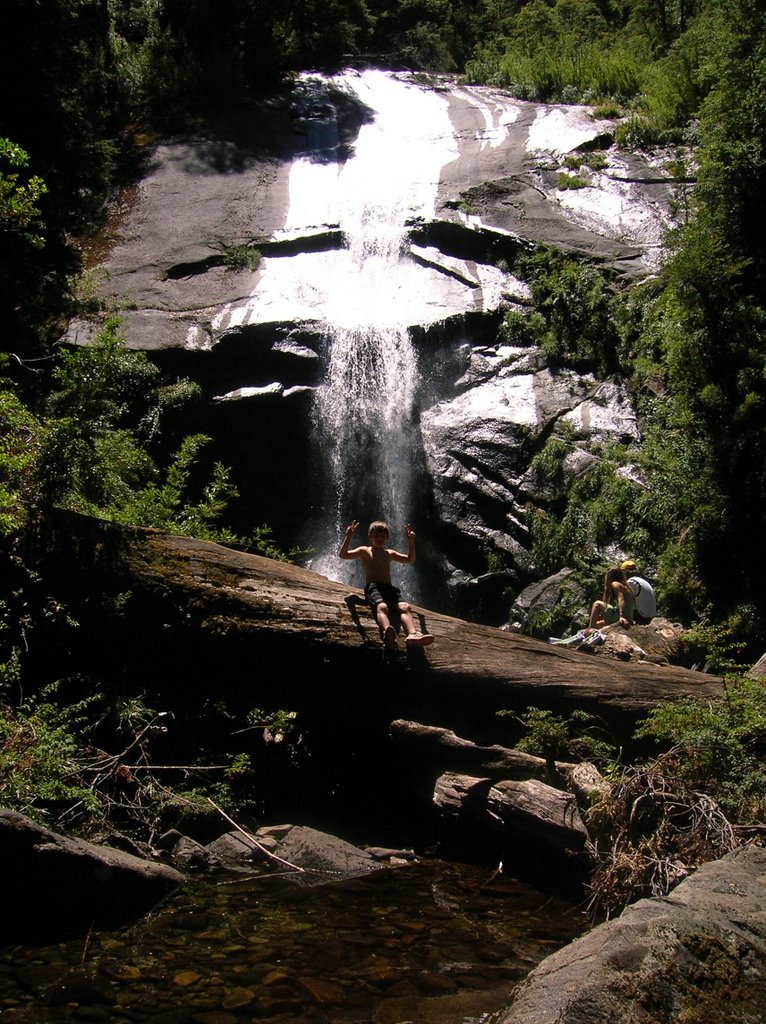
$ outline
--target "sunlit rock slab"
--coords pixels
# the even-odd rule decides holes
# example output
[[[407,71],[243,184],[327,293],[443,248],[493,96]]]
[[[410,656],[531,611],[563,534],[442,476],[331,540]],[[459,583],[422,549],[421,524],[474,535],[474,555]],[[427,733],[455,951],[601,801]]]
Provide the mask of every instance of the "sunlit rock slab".
[[[580,253],[617,266],[630,277],[642,277],[656,269],[661,243],[669,224],[670,175],[658,168],[656,160],[639,154],[621,154],[614,145],[615,122],[595,118],[589,107],[573,105],[545,105],[510,99],[502,91],[475,87],[451,92],[451,115],[461,138],[460,158],[445,168],[440,185],[439,216],[462,221],[470,227],[509,231],[529,240]],[[568,154],[594,149],[603,152],[607,164],[598,174],[588,174],[585,189],[557,189],[558,175]],[[455,204],[455,192],[463,201]]]
[[[448,254],[426,259],[408,244],[403,226],[446,220],[470,230],[542,242],[621,264],[629,273],[648,274],[665,221],[661,202],[641,193],[641,170],[633,166],[629,176],[616,158],[582,190],[562,192],[546,176],[571,149],[602,143],[614,125],[593,119],[587,107],[550,107],[518,101],[496,89],[460,86],[450,80],[424,87],[411,76],[371,70],[344,72],[332,78],[306,75],[290,90],[250,109],[233,111],[194,136],[162,140],[153,147],[145,172],[124,212],[109,225],[112,251],[92,277],[104,306],[122,316],[129,345],[139,348],[211,348],[229,329],[281,320],[346,324],[384,314],[404,325],[429,325],[463,312],[492,311],[515,284],[494,266]],[[226,267],[223,258],[231,246],[263,245],[265,254],[257,270]],[[401,247],[402,260],[381,282],[375,267],[389,257],[385,247]],[[69,338],[86,342],[94,333],[91,321],[75,321]],[[389,238],[380,228],[381,209],[392,224]],[[369,217],[378,221],[374,238],[364,231]]]
[[[520,505],[529,498],[527,476],[530,453],[526,439],[544,435],[556,421],[570,424],[574,437],[585,441],[638,439],[636,417],[623,388],[614,383],[604,383],[566,371],[554,373],[546,369],[524,374],[507,370],[447,401],[440,402],[421,413],[421,430],[429,471],[434,483],[436,501],[446,521],[465,521],[468,507],[492,502],[504,510],[504,516],[524,518]],[[484,531],[478,520],[477,529]]]

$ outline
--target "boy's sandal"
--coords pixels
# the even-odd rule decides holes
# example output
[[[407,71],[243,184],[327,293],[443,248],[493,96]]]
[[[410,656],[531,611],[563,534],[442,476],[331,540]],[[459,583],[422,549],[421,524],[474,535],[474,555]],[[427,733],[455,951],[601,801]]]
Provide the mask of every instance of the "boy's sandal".
[[[393,626],[389,625],[384,632],[384,646],[389,649],[395,649],[397,646],[397,633]]]
[[[406,646],[426,646],[432,644],[435,639],[431,634],[423,634],[419,632],[414,632],[406,637],[405,642]]]

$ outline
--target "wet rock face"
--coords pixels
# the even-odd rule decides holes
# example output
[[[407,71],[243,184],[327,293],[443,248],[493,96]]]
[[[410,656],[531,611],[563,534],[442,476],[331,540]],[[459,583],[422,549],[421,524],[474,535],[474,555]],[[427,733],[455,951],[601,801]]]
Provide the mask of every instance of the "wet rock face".
[[[441,84],[438,90],[419,87],[408,77],[370,71],[342,73],[331,80],[305,77],[254,109],[232,111],[194,136],[160,141],[154,148],[144,177],[110,228],[113,244],[100,286],[107,307],[118,312],[129,347],[146,350],[166,370],[201,381],[207,404],[194,427],[210,435],[242,498],[236,529],[247,533],[253,520],[270,522],[283,546],[316,546],[302,527],[321,513],[331,519],[339,494],[325,494],[328,471],[316,433],[316,392],[327,379],[329,339],[336,328],[348,329],[364,321],[409,329],[415,343],[418,378],[411,409],[402,409],[397,429],[406,433],[413,490],[390,500],[433,538],[434,552],[419,552],[423,599],[495,622],[506,599],[534,578],[524,514],[528,502],[545,507],[556,495],[529,471],[529,463],[559,421],[569,425],[576,443],[564,472],[577,475],[593,460],[592,442],[636,436],[635,418],[619,385],[547,369],[538,351],[496,343],[497,328],[506,310],[529,311],[529,288],[512,271],[519,255],[541,243],[608,264],[630,280],[652,272],[666,214],[668,184],[658,171],[615,152],[610,143],[611,123],[594,121],[587,107],[550,107],[518,101],[497,90]],[[585,188],[561,191],[556,184],[565,155],[598,146],[606,157],[602,171],[580,170]],[[93,322],[73,321],[68,340],[86,344],[94,334]],[[487,551],[507,576],[475,582],[488,575]],[[374,235],[367,220],[387,207]],[[365,518],[368,511],[353,507],[342,514]],[[348,417],[354,417],[354,400],[348,395]],[[448,581],[438,592],[430,580]]]

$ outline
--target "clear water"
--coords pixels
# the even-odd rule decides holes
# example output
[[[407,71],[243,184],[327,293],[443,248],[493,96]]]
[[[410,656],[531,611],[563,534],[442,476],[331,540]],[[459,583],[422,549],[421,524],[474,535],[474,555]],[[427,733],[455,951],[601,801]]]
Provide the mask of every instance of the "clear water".
[[[17,1024],[65,1024],[82,1021],[166,1024],[249,1024],[253,1022],[342,1024],[476,1024],[509,1002],[515,986],[541,958],[587,928],[581,908],[482,867],[428,860],[354,880],[303,888],[273,877],[191,885],[148,920],[129,928],[35,949],[11,948],[0,950],[0,1020]]]

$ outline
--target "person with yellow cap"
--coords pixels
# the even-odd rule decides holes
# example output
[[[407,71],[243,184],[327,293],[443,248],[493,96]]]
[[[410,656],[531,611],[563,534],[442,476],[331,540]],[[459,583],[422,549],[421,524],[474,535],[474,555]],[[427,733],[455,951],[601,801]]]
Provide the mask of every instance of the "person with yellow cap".
[[[655,592],[651,585],[639,572],[635,561],[629,559],[622,562],[620,567],[624,572],[628,586],[634,595],[635,600],[634,621],[639,624],[648,624],[657,614],[657,608]]]

